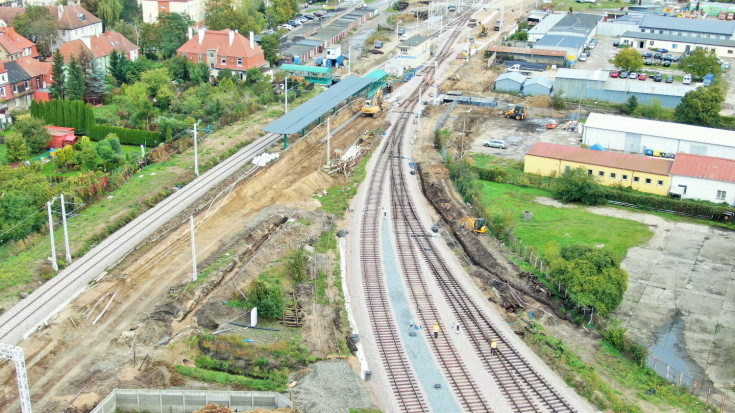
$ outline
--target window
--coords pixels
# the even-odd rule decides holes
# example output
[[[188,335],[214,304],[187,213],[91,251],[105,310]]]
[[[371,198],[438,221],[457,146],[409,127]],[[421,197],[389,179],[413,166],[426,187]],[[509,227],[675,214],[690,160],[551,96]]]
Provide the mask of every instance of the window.
[[[213,52],[209,52],[209,57],[212,58],[214,57],[214,53]]]
[[[672,44],[671,47],[672,50],[675,50],[677,48],[677,44]]]
[[[27,88],[29,87],[29,83],[26,79],[26,81],[24,81],[24,87]]]
[[[657,185],[659,186],[663,186],[663,180],[657,180]]]
[[[587,169],[588,175],[592,175],[593,174],[593,170],[592,169],[588,169],[588,171]]]
[[[729,54],[733,54],[733,50],[732,49],[728,49],[727,53]]]
[[[598,171],[598,175],[599,177],[603,177],[605,176],[605,172],[603,171]]]
[[[37,77],[36,80],[36,88],[41,88],[41,81],[40,77]]]
[[[659,34],[663,34],[665,32],[663,30],[659,30]]]
[[[6,95],[6,89],[7,88],[4,87],[0,88],[0,97],[3,97],[3,99]]]
[[[214,69],[214,63],[210,63],[210,69]]]
[[[30,104],[31,100],[31,95],[29,94],[30,95],[26,95],[26,104]]]
[[[15,84],[13,84],[13,91],[14,93],[18,93],[17,89],[17,85]]]
[[[567,172],[571,171],[571,166],[565,166],[565,172]]]
[[[651,184],[652,180],[650,178],[646,178],[645,181],[646,184]]]
[[[200,62],[204,61],[204,55],[200,54],[198,56],[198,61]]]
[[[400,49],[399,47],[400,54],[404,54],[402,55],[408,54],[408,48],[401,47]]]
[[[242,66],[242,58],[238,58],[237,61],[237,66]]]
[[[227,63],[226,61],[226,57],[221,57],[221,64],[225,65]]]
[[[612,172],[610,174],[610,178],[613,179],[617,178],[616,177],[616,173]]]
[[[677,186],[681,189],[682,193],[682,194],[686,194],[687,190],[687,185],[679,185]]]
[[[20,106],[20,102],[19,98],[15,98],[15,106],[18,107]]]
[[[637,177],[633,177],[633,182],[639,182],[640,180],[640,178],[636,176]]]
[[[722,200],[724,201],[726,197],[726,191],[718,190],[717,191],[716,199],[718,200]]]

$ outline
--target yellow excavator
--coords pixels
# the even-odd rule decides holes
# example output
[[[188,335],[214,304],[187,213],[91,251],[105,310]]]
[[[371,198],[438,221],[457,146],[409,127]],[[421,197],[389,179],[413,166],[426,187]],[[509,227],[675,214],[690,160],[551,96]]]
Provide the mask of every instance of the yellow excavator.
[[[489,29],[488,27],[481,23],[480,26],[479,38],[480,37],[487,37]]]
[[[479,218],[473,219],[469,217],[465,217],[464,220],[465,226],[476,234],[485,234],[487,231],[486,222],[484,218]]]
[[[527,109],[525,105],[518,105],[513,108],[509,109],[504,115],[505,118],[513,118],[517,120],[522,120],[526,118],[527,113]]]
[[[373,95],[372,100],[369,99],[365,100],[364,104],[361,109],[364,116],[370,115],[375,118],[381,113],[382,109],[381,105],[382,103],[383,89],[381,88]]]

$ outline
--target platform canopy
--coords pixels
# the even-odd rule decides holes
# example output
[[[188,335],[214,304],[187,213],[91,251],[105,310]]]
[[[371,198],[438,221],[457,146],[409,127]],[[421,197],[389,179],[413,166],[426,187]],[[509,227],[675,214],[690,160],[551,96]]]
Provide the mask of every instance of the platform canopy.
[[[299,132],[347,99],[360,92],[376,79],[350,76],[343,79],[323,92],[292,110],[275,121],[269,124],[263,128],[264,131],[274,133],[286,135],[294,134]]]

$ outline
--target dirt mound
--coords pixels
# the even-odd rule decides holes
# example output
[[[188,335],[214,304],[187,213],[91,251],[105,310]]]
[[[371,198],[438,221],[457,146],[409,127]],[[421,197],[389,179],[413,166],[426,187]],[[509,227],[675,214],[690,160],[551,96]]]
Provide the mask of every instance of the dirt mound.
[[[312,195],[325,189],[333,185],[333,180],[329,175],[321,171],[317,170],[298,180],[286,190],[280,200],[286,203],[296,203],[301,204],[314,202],[315,207],[319,206],[318,202],[312,198]]]
[[[551,100],[549,96],[545,95],[538,95],[529,99],[528,104],[533,107],[540,108],[549,108],[551,105]]]
[[[197,320],[198,325],[203,328],[214,331],[224,326],[222,324],[237,317],[242,314],[243,310],[242,309],[225,305],[221,302],[217,301],[210,301],[203,305],[196,311],[194,315]]]

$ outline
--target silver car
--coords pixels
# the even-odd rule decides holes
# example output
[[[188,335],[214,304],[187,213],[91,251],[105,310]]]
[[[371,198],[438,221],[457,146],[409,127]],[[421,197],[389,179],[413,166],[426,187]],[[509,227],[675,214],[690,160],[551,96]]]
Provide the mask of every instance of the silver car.
[[[483,143],[483,146],[487,147],[503,149],[506,149],[507,147],[506,143],[502,140],[496,139],[492,139],[494,140],[488,140]]]

